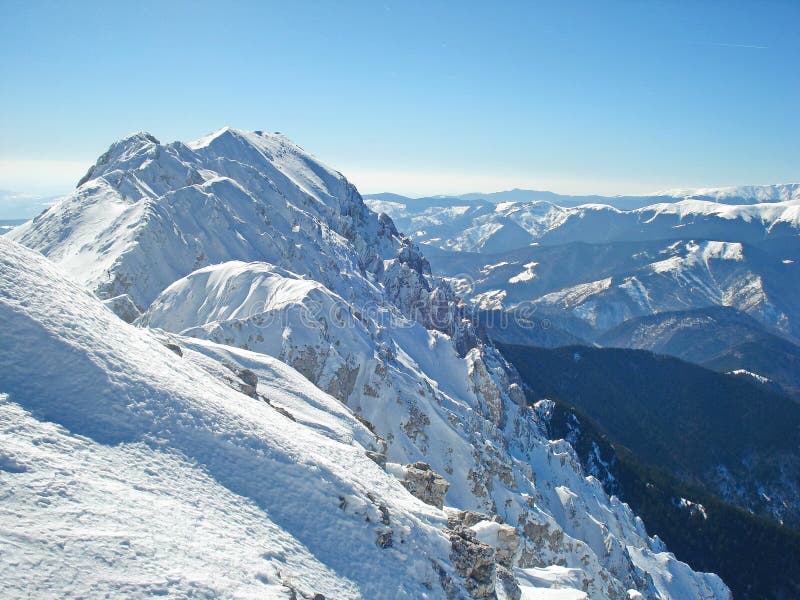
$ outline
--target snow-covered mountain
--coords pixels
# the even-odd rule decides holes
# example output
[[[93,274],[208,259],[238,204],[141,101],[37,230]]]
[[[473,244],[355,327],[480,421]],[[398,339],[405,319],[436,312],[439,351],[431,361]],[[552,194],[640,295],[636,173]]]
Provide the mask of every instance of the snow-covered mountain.
[[[749,377],[800,398],[800,347],[786,339],[769,333],[763,326],[747,315],[728,307],[712,307],[693,310],[665,312],[629,320],[602,335],[597,341],[601,346],[645,349],[661,354],[667,354],[726,373]]]
[[[546,294],[532,302],[540,315],[547,315],[558,325],[569,331],[575,329],[575,333],[603,332],[632,318],[676,310],[720,306],[733,307],[789,337],[800,338],[800,315],[797,311],[796,293],[799,284],[793,266],[776,262],[769,268],[751,258],[742,243],[690,240],[686,242],[674,242],[660,251],[657,259],[630,272],[582,283]]]
[[[589,204],[602,204],[622,209],[635,209],[659,203],[669,203],[684,200],[705,200],[728,204],[752,204],[781,202],[800,199],[800,183],[752,186],[733,186],[717,188],[684,188],[667,190],[645,195],[617,195],[613,196],[591,195],[571,195],[539,190],[517,189],[487,193],[469,193],[452,196],[443,195],[419,198],[413,198],[391,193],[379,193],[365,196],[366,202],[379,201],[386,201],[405,204],[410,202],[417,205],[450,203],[454,204],[479,200],[489,201],[494,203],[511,202],[517,203],[541,201],[549,202],[565,207]]]
[[[168,338],[127,325],[38,254],[5,240],[0,241],[0,315],[3,325],[3,343],[0,347],[0,477],[2,481],[3,597],[127,596],[290,597],[292,592],[306,598],[318,592],[332,598],[373,597],[424,597],[439,578],[434,565],[455,576],[445,534],[446,514],[413,498],[398,481],[365,455],[378,446],[378,439],[344,407],[287,366],[266,356],[188,340],[176,352],[164,346]],[[375,541],[392,534],[392,546],[382,550]],[[256,397],[242,394],[244,373]]]
[[[369,200],[368,204],[375,210],[390,215],[399,229],[419,243],[447,250],[492,253],[505,252],[533,244],[552,245],[571,242],[602,243],[618,241],[644,241],[693,238],[744,242],[756,245],[769,244],[784,238],[796,239],[800,232],[800,185],[757,188],[748,195],[741,189],[703,190],[703,194],[688,197],[654,196],[647,206],[630,210],[621,210],[610,205],[598,203],[564,206],[548,201],[494,203],[486,200],[455,200],[451,199],[399,202],[395,200]],[[761,198],[764,203],[728,204],[721,200]]]
[[[704,200],[733,205],[741,205],[767,203],[775,203],[800,200],[800,183],[793,183],[789,184],[758,185],[744,186],[732,186],[717,188],[688,188],[672,189],[656,193],[654,197],[664,197],[673,198],[677,200],[688,199]]]
[[[753,317],[769,330],[791,339],[800,338],[800,264],[781,259],[744,243],[688,239],[684,241],[620,242],[601,244],[572,243],[553,246],[536,246],[499,254],[457,253],[427,249],[434,272],[449,279],[463,297],[476,309],[521,311],[588,341],[629,319],[665,312],[720,306],[732,307]]]
[[[127,293],[141,310],[167,285],[198,267],[235,258],[242,260],[265,260],[292,268],[323,283],[341,284],[340,272],[351,273],[369,290],[365,272],[381,273],[383,259],[394,251],[390,236],[382,234],[389,221],[377,219],[357,197],[357,191],[340,175],[316,162],[280,135],[245,134],[228,128],[188,145],[178,142],[161,146],[150,134],[136,134],[114,144],[92,167],[77,191],[42,215],[12,233],[10,237],[47,254],[82,283],[105,298]]]
[[[77,593],[246,595],[351,598],[532,598],[555,594],[567,598],[728,598],[729,592],[716,575],[696,573],[675,558],[628,508],[583,471],[570,445],[549,440],[510,368],[493,348],[480,342],[449,284],[435,277],[417,247],[397,231],[391,219],[371,212],[347,180],[280,135],[224,129],[194,142],[162,144],[149,134],[136,134],[111,146],[70,196],[0,240],[2,332],[0,390],[4,397],[3,477],[15,482],[4,499],[3,526],[14,538],[13,564],[39,565],[35,583],[44,592],[78,584]],[[105,566],[94,577],[73,583],[88,557],[102,557]],[[19,595],[33,583],[20,576],[11,592]],[[58,529],[71,543],[56,545],[51,528]],[[52,263],[16,244],[41,251]],[[140,326],[129,326],[108,309]]]

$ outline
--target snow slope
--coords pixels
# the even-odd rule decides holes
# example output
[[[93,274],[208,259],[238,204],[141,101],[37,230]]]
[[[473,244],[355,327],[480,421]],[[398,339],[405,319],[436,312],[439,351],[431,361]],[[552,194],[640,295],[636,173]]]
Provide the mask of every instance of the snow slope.
[[[579,335],[603,332],[632,318],[672,311],[719,306],[732,307],[751,316],[771,329],[791,338],[798,335],[798,315],[793,302],[794,295],[785,288],[797,287],[794,279],[783,280],[773,272],[779,270],[789,272],[785,265],[775,264],[768,269],[760,266],[758,254],[754,258],[752,249],[745,249],[741,243],[691,240],[671,244],[662,250],[659,259],[627,272],[597,281],[584,283],[546,294],[532,301],[539,315],[548,315],[558,325]]]
[[[187,361],[204,372],[184,371],[216,399],[207,377],[220,381],[244,368],[275,380],[262,411],[314,430],[332,409],[327,392],[343,403],[352,441],[343,463],[369,449],[379,463],[389,461],[375,480],[372,465],[358,463],[349,473],[364,485],[399,486],[386,478],[408,471],[399,465],[425,461],[450,484],[444,501],[449,510],[477,510],[512,526],[519,543],[508,566],[514,571],[558,565],[580,571],[581,590],[593,598],[618,598],[635,588],[647,597],[728,597],[727,590],[717,576],[695,573],[668,553],[659,540],[648,537],[643,523],[619,499],[607,496],[595,478],[586,477],[567,442],[547,440],[511,371],[493,348],[479,343],[450,287],[430,274],[428,262],[386,217],[373,214],[345,178],[317,162],[282,136],[225,129],[195,142],[163,145],[147,134],[134,135],[112,146],[73,194],[11,236],[44,253],[83,285],[105,299],[127,294],[144,313],[137,324],[163,330],[135,335],[185,348],[180,359],[159,347],[162,360]],[[457,597],[463,561],[452,558],[461,541],[442,537],[442,513],[413,501],[407,511],[410,535],[423,532],[416,550],[405,545],[400,554],[439,561],[438,584],[429,580],[433,562],[424,568],[400,557],[382,579],[407,588],[411,597]],[[351,534],[377,552],[375,507],[362,489],[341,495],[337,467],[327,465],[340,450],[325,443],[318,444],[324,465],[294,446],[284,462],[300,462],[299,481],[334,482],[331,494],[363,524],[363,514],[373,514],[369,533]],[[352,571],[372,572],[378,558],[354,556],[358,549],[333,559],[333,569],[365,597],[403,597]],[[130,360],[147,372],[130,386],[132,395],[160,363],[131,345]],[[309,382],[324,390],[318,400],[284,399],[278,393]],[[321,525],[304,521],[302,542],[328,566],[327,545],[309,546]],[[308,378],[301,383],[293,370],[285,378],[267,355],[281,359]],[[484,597],[503,596],[499,580],[481,583]],[[259,485],[249,477],[239,495],[262,498]],[[251,423],[237,423],[218,437],[252,431]],[[392,515],[410,498],[407,494],[385,505]],[[448,595],[434,587],[449,577],[457,583]],[[323,403],[322,416],[302,406]],[[166,412],[180,416],[189,410],[183,404]],[[404,568],[415,568],[416,574],[405,584]],[[268,505],[269,516],[291,510]],[[307,519],[329,516],[314,507]],[[144,399],[131,403],[151,414]],[[13,386],[7,391],[12,401],[21,394]],[[30,370],[16,380],[37,380]],[[395,547],[408,529],[395,531]],[[268,467],[246,463],[252,473]],[[84,340],[91,356],[94,340]],[[426,583],[434,589],[417,593]]]
[[[263,401],[242,395],[196,364],[209,360],[189,350],[179,357],[148,332],[127,325],[32,252],[2,240],[1,264],[3,343],[0,349],[2,407],[3,553],[4,573],[13,565],[16,576],[3,578],[5,594],[22,597],[36,589],[44,596],[121,594],[138,596],[150,594],[289,597],[289,585],[304,593],[322,593],[329,597],[437,597],[426,587],[439,581],[426,557],[449,564],[447,539],[441,531],[444,514],[418,501],[364,454],[375,437],[336,401],[286,366],[264,356],[244,355],[241,359],[259,370],[259,392],[293,413],[294,421]],[[387,506],[397,543],[383,550],[375,545],[376,534],[385,527],[377,517],[381,505]],[[343,497],[353,509],[340,509]]]
[[[497,396],[485,362],[497,360],[473,350],[462,360],[442,333],[427,331],[418,324],[400,321],[383,329],[382,337],[392,342],[376,353],[368,331],[376,325],[353,319],[343,326],[332,320],[315,327],[310,322],[306,294],[284,295],[278,304],[274,294],[258,295],[264,290],[290,287],[299,280],[254,284],[273,269],[263,263],[228,263],[199,270],[167,288],[143,317],[143,324],[277,356],[303,370],[311,380],[341,397],[387,441],[387,459],[393,464],[425,460],[446,477],[451,486],[446,498],[447,505],[499,515],[507,522],[518,523],[529,533],[522,538],[521,564],[568,564],[582,571],[590,591],[599,596],[618,593],[589,583],[593,573],[639,568],[629,562],[625,544],[643,545],[662,553],[660,543],[647,539],[641,526],[618,500],[606,498],[595,480],[583,477],[568,446],[543,440],[531,413],[512,400]],[[330,293],[317,299],[317,314],[325,319],[335,312],[349,314],[342,300]],[[350,364],[357,367],[353,389],[342,389],[342,374]],[[563,544],[544,543],[551,536],[566,536]],[[307,357],[327,354],[320,364],[310,363]],[[619,588],[639,587],[632,578]],[[587,522],[576,516],[585,512],[594,516]],[[229,290],[248,291],[237,296]]]
[[[452,282],[466,302],[477,308],[493,308],[527,314],[529,318],[548,319],[552,326],[566,330],[585,340],[591,340],[607,329],[629,319],[670,311],[727,306],[749,314],[769,330],[790,340],[800,338],[800,281],[796,264],[743,243],[695,239],[681,241],[617,242],[598,244],[572,243],[553,246],[535,246],[501,254],[457,253],[429,249],[432,271]]]

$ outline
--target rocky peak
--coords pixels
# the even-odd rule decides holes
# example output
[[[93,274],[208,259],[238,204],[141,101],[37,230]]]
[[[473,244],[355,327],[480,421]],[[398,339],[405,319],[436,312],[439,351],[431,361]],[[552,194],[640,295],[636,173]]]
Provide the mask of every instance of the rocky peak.
[[[76,187],[80,187],[88,181],[100,176],[112,168],[129,164],[147,155],[151,155],[160,142],[152,134],[142,131],[128,136],[112,144],[106,152],[100,156],[96,162],[79,181]]]

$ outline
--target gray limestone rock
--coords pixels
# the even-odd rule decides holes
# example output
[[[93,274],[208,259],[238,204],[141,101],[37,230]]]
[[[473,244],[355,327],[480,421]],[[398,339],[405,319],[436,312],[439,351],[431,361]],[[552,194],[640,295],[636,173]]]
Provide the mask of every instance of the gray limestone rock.
[[[465,531],[452,531],[450,535],[451,549],[450,556],[457,571],[465,580],[466,587],[472,598],[487,599],[497,599],[494,582],[495,568],[495,550],[490,546],[481,542],[469,532]]]
[[[103,301],[103,304],[113,312],[120,318],[126,322],[131,323],[141,316],[141,312],[128,294],[122,294]]]
[[[404,467],[405,474],[402,483],[411,494],[428,504],[441,508],[444,506],[444,502],[445,496],[450,485],[442,476],[431,469],[430,465],[424,462],[417,462]]]

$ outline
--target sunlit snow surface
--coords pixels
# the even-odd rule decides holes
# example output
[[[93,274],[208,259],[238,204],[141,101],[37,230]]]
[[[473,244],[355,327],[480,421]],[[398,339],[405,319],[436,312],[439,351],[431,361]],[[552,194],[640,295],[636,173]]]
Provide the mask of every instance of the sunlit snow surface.
[[[35,460],[22,435],[3,437],[4,471],[3,536],[15,536],[11,551],[0,555],[5,574],[36,569],[36,577],[6,575],[13,596],[36,584],[45,596],[63,588],[135,596],[166,590],[171,595],[251,595],[324,593],[329,598],[443,598],[443,576],[463,595],[463,581],[454,571],[444,513],[413,498],[393,475],[365,456],[385,449],[389,462],[402,464],[423,460],[450,482],[445,505],[494,514],[517,529],[521,544],[513,562],[522,588],[554,589],[543,579],[523,584],[525,569],[559,566],[580,571],[580,589],[593,598],[619,597],[634,587],[649,597],[728,597],[719,577],[693,572],[647,534],[641,519],[584,473],[569,443],[548,440],[497,351],[470,338],[450,289],[427,272],[427,263],[389,221],[368,210],[350,183],[281,136],[225,129],[196,142],[163,145],[144,133],[112,145],[77,190],[46,213],[0,239],[0,308],[3,318],[0,381],[10,431],[48,429],[64,450]],[[124,323],[79,285],[106,299],[126,295],[144,313],[135,328]],[[53,514],[34,500],[45,478],[60,482],[62,470],[68,511]],[[170,531],[172,518],[202,521],[202,527],[177,529],[165,553],[153,538]],[[258,376],[258,399],[236,392],[241,368]],[[67,574],[87,571],[87,556],[111,567],[87,578]],[[119,550],[116,539],[96,532],[108,530],[127,538],[134,551]],[[205,528],[220,532],[213,541],[190,537]],[[391,528],[393,545],[382,548],[375,542]],[[104,479],[114,473],[126,475],[111,489]],[[12,239],[39,250],[56,264],[15,244]],[[80,535],[84,549],[58,541]]]
[[[203,355],[178,357],[147,332],[125,324],[32,253],[2,241],[2,314],[4,343],[0,349],[2,491],[2,559],[5,597],[105,594],[140,595],[163,592],[173,595],[288,595],[287,582],[308,593],[323,593],[330,597],[424,597],[434,576],[426,556],[447,563],[447,544],[441,529],[444,514],[412,498],[399,483],[364,455],[373,436],[339,404],[282,363],[255,354],[242,358],[261,372],[258,391],[297,416],[293,421],[266,403],[237,393],[194,363],[206,360]],[[394,548],[378,550],[374,540],[380,521],[340,509],[341,496],[353,496],[377,513],[376,502],[387,505],[398,541]]]

